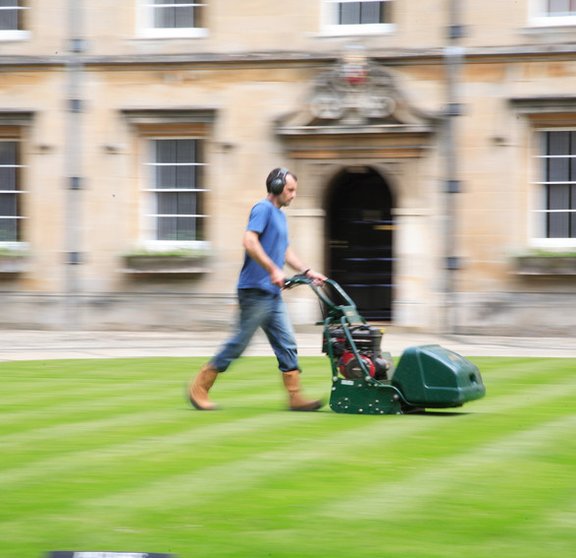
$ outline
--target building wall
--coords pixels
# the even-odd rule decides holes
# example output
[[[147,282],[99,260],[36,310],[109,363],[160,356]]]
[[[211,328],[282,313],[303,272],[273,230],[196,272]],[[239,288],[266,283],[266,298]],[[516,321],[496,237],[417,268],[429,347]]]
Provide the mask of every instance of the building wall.
[[[509,101],[521,97],[571,96],[576,87],[576,55],[565,28],[545,27],[535,20],[537,1],[467,3],[461,15],[467,33],[459,42],[466,54],[459,76],[458,95],[465,113],[454,121],[462,192],[456,195],[455,244],[462,266],[454,275],[455,297],[446,303],[446,161],[442,112],[446,104],[445,49],[449,2],[430,0],[424,13],[419,0],[396,1],[394,29],[389,33],[357,36],[337,36],[323,32],[323,3],[298,0],[287,2],[213,0],[206,9],[207,36],[182,39],[152,39],[140,33],[137,1],[87,0],[81,3],[29,1],[27,14],[28,40],[0,42],[0,119],[16,110],[33,114],[20,129],[26,190],[24,236],[30,255],[24,271],[0,273],[1,325],[5,327],[160,328],[224,327],[233,319],[235,280],[242,260],[241,238],[251,204],[264,196],[264,180],[271,167],[288,165],[300,178],[296,204],[287,210],[294,246],[310,266],[326,270],[326,198],[331,179],[343,168],[365,165],[377,170],[395,192],[395,273],[393,326],[440,331],[449,303],[457,332],[576,334],[576,319],[561,310],[576,300],[574,275],[518,275],[512,256],[531,247],[536,168],[533,121]],[[215,117],[206,126],[207,237],[211,255],[203,273],[144,276],[126,272],[123,257],[141,244],[143,135],[128,114],[141,110],[210,110]],[[305,113],[318,76],[338,64],[341,55],[350,43],[362,44],[369,59],[392,72],[404,99],[416,111],[438,118],[426,148],[414,156],[365,154],[299,156],[277,130],[278,122],[292,114]],[[312,323],[318,316],[318,307],[312,293],[297,291],[286,294],[296,324]],[[69,189],[69,175],[75,167],[81,173],[83,189],[73,194]],[[71,116],[67,102],[76,93],[83,102],[83,112]],[[70,53],[70,37],[83,38],[86,52]],[[83,257],[81,265],[66,265],[69,251],[78,250]],[[69,90],[75,78],[77,91]],[[76,20],[72,33],[67,25]]]
[[[305,52],[325,53],[332,56],[336,48],[358,38],[370,49],[401,50],[407,55],[444,48],[446,41],[446,28],[449,24],[450,0],[428,0],[424,10],[419,0],[396,2],[393,9],[394,24],[388,32],[353,34],[328,32],[325,27],[326,15],[323,1],[295,0],[283,3],[252,0],[240,3],[233,0],[213,0],[206,3],[206,35],[194,38],[152,39],[142,32],[142,21],[139,17],[139,6],[147,2],[136,0],[120,3],[113,0],[85,0],[80,2],[27,0],[26,25],[31,34],[26,41],[6,42],[2,47],[3,56],[40,56],[50,59],[65,54],[70,18],[70,5],[80,13],[74,24],[75,34],[86,38],[90,56],[115,56],[165,54],[219,53],[230,54],[272,51],[288,53]],[[546,0],[527,0],[519,2],[503,2],[499,0],[487,0],[480,5],[470,2],[458,2],[460,19],[466,32],[461,42],[464,47],[476,49],[489,48],[538,47],[569,44],[571,31],[570,25],[543,24],[538,15]]]

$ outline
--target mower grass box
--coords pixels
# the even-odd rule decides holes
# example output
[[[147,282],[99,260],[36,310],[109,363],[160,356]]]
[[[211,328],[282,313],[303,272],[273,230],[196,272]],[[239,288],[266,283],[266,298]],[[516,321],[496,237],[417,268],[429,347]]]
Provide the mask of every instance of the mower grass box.
[[[400,391],[404,399],[411,405],[419,407],[458,407],[467,402],[483,397],[486,393],[478,368],[468,360],[457,353],[444,348],[438,345],[426,345],[408,348],[403,353],[395,370],[391,380],[392,385]]]

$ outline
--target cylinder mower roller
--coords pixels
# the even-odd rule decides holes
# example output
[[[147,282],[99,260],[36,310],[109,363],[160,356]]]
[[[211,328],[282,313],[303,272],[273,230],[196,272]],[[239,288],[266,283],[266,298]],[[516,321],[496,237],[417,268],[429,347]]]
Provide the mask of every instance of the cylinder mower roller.
[[[296,275],[286,280],[285,288],[292,288],[299,285],[308,285],[319,298],[323,309],[323,333],[322,350],[331,362],[332,381],[329,407],[337,413],[362,414],[398,414],[422,412],[428,408],[435,409],[459,407],[468,402],[481,398],[485,395],[485,388],[478,367],[461,355],[435,344],[410,347],[403,352],[396,366],[390,353],[381,351],[382,329],[368,324],[359,313],[354,302],[336,281],[327,279],[322,287],[302,275]]]

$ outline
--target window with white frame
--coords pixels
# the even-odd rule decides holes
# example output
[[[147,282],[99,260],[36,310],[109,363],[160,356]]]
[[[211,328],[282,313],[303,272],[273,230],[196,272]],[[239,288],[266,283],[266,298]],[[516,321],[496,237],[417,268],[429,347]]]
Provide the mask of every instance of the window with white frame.
[[[537,183],[539,190],[539,206],[535,209],[538,216],[538,238],[549,239],[547,244],[570,245],[575,245],[576,233],[576,130],[543,130],[537,132],[539,141],[540,179]]]
[[[206,16],[206,2],[198,0],[139,0],[139,31],[140,35],[154,38],[203,37],[207,35],[205,20]]]
[[[576,25],[576,0],[531,0],[531,15],[532,13],[531,23],[535,25],[547,26]]]
[[[324,0],[323,8],[324,12],[324,31],[331,34],[356,34],[389,32],[393,30],[393,21],[392,16],[393,0],[365,0],[361,1],[347,0]]]
[[[21,0],[0,0],[0,41],[5,40],[20,40],[29,38],[29,32],[25,30],[24,14],[27,8]]]
[[[576,0],[546,0],[545,7],[545,14],[550,17],[575,16],[576,14]]]
[[[21,226],[23,221],[22,208],[21,167],[19,149],[19,142],[11,140],[0,140],[0,244],[7,243],[22,242],[22,230]]]
[[[179,245],[204,240],[204,224],[206,216],[203,211],[204,182],[204,145],[202,139],[184,138],[147,138],[148,158],[146,165],[148,169],[146,191],[148,199],[146,220],[147,224],[147,239],[157,243]]]

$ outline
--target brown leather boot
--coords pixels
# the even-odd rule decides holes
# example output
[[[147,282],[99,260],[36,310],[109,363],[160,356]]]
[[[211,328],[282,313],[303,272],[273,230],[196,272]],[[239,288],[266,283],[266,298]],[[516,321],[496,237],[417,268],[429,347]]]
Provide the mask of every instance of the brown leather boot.
[[[301,393],[300,388],[299,370],[294,370],[282,373],[283,382],[289,397],[289,409],[293,411],[315,411],[319,409],[323,406],[323,402],[316,400],[306,400]]]
[[[194,407],[198,410],[208,411],[209,410],[217,410],[218,406],[209,399],[208,394],[218,375],[218,371],[209,364],[204,364],[195,378],[189,387],[188,393],[189,401],[193,407]]]

